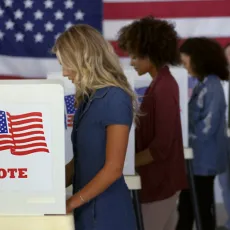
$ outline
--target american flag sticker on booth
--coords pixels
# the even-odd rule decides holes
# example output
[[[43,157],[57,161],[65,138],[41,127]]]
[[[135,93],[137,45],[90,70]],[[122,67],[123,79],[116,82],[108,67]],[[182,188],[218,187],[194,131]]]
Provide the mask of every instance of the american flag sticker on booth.
[[[71,94],[72,95],[67,95],[64,97],[66,110],[65,120],[66,122],[66,128],[68,127],[72,127],[73,125],[73,120],[76,109],[74,106],[75,99],[75,95]]]
[[[21,156],[27,155],[35,153],[42,152],[48,153],[50,152],[47,146],[47,144],[44,131],[42,113],[40,112],[33,112],[13,115],[6,111],[0,110],[0,151],[6,150],[10,150],[12,155]]]

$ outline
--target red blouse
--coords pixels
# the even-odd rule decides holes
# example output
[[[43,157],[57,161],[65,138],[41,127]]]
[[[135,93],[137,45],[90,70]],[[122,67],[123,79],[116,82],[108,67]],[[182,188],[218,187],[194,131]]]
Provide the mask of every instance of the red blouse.
[[[151,202],[166,199],[173,195],[178,191],[187,188],[187,183],[185,169],[185,164],[183,152],[183,147],[180,115],[179,92],[177,82],[171,74],[168,67],[164,66],[159,72],[157,77],[147,89],[141,105],[141,110],[144,115],[139,117],[139,124],[137,124],[136,133],[136,153],[149,148],[150,151],[154,160],[153,163],[139,167],[136,169],[141,177],[142,184],[142,188],[140,191],[140,198],[142,203]]]

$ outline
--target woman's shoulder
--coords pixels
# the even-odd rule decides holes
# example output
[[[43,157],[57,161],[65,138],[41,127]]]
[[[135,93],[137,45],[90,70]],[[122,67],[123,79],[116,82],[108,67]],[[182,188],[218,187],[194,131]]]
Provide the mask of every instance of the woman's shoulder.
[[[210,87],[211,86],[217,86],[217,87],[221,86],[221,82],[220,78],[216,75],[210,74],[211,75],[206,76],[204,80],[203,79],[203,84]]]
[[[103,122],[106,126],[110,124],[125,124],[131,126],[133,117],[132,106],[132,100],[128,93],[123,89],[119,87],[112,86],[107,89],[108,90],[103,102],[106,113],[103,114],[104,118]]]
[[[162,96],[166,97],[164,96],[174,97],[174,96],[178,97],[179,95],[179,87],[176,80],[175,79],[170,73],[168,76],[164,77],[161,78],[163,79],[159,79],[155,84],[155,87],[153,87],[152,92],[155,95]]]
[[[108,87],[108,92],[106,96],[111,99],[116,100],[121,100],[119,99],[126,100],[131,100],[131,96],[126,91],[120,87],[115,86],[112,86]]]
[[[218,95],[216,94],[220,93],[222,94],[223,90],[223,87],[221,81],[219,77],[215,75],[208,75],[203,82],[203,86],[207,92],[207,93],[212,94]]]
[[[123,88],[116,86],[109,86],[108,89],[109,89],[109,93],[111,94],[115,94],[128,95],[128,94]]]

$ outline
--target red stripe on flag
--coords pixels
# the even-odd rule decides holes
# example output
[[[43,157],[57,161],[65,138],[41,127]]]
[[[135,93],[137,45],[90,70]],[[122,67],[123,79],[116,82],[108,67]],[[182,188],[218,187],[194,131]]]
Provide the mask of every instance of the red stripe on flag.
[[[38,147],[35,149],[20,151],[11,150],[13,151],[11,152],[13,155],[22,156],[31,154],[39,152],[42,152],[49,153],[49,150],[46,148],[38,148]]]
[[[13,144],[12,145],[12,140],[4,140],[2,141],[1,139],[0,144],[0,149],[2,145],[3,146],[7,145],[12,146]],[[2,140],[2,135],[1,138]]]
[[[28,113],[19,115],[11,115],[8,113],[6,114],[12,118],[10,119],[23,119],[33,117],[33,116],[42,117],[42,113],[38,112],[30,112],[32,113]],[[43,121],[40,119],[42,118],[37,118],[39,119],[39,122]]]
[[[31,132],[27,132],[28,137],[30,135],[40,135],[38,134],[42,135],[45,133],[42,131],[29,131]],[[23,133],[19,134],[15,133],[14,136],[14,138],[17,138],[24,137],[25,134]]]
[[[32,118],[30,118],[26,120],[28,123],[31,122],[42,122],[42,119],[36,118],[38,119]],[[25,124],[25,121],[23,120],[19,121],[17,121],[13,122],[12,120],[12,125],[20,125]]]
[[[74,115],[72,114],[68,114],[67,126],[69,127],[73,127],[73,123]]]
[[[128,54],[122,51],[118,46],[117,41],[111,41],[111,43],[115,50],[118,56],[123,57],[128,57]],[[226,38],[220,37],[222,38],[212,38],[215,39],[218,43],[219,41],[220,45],[224,47],[226,44],[230,42],[230,37],[224,37]],[[181,45],[185,40],[186,39],[181,39],[180,42]]]
[[[1,136],[1,139],[6,138],[13,138],[11,136],[13,135],[11,134],[1,134],[0,138]]]
[[[149,15],[153,15],[156,17],[165,18],[200,17],[217,17],[230,16],[230,0],[201,0],[199,1],[182,1],[148,2],[141,2],[119,3],[104,3],[104,19],[108,20],[109,19],[132,19],[144,17]]]
[[[16,128],[18,127],[14,127],[12,132],[20,132],[27,131],[33,129],[42,129],[43,127],[43,125],[41,124],[36,124],[32,125],[27,125],[22,127]],[[28,123],[23,123],[26,124]]]
[[[8,150],[8,149],[12,147],[11,145],[7,146],[0,146],[0,151]]]
[[[17,150],[21,149],[24,150],[26,148],[41,147],[47,147],[46,143],[35,143],[31,144],[21,145],[17,146]]]
[[[31,142],[36,141],[45,141],[45,137],[41,136],[43,137],[33,137],[29,138],[21,139],[20,140],[14,139],[14,142],[17,144],[22,144]],[[38,144],[45,144],[41,142],[41,143]]]

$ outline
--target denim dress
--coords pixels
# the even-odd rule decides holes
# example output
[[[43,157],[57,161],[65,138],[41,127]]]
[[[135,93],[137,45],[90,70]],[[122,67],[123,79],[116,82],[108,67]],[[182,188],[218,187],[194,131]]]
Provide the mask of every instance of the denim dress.
[[[189,103],[189,141],[194,153],[193,168],[195,175],[208,176],[213,176],[221,173],[226,170],[226,164],[228,152],[227,123],[226,125],[226,103],[223,88],[220,80],[217,76],[213,75],[208,75],[203,82],[198,82],[197,86],[194,88],[192,96]]]
[[[72,140],[74,155],[74,167],[73,190],[74,194],[80,190],[93,179],[96,175],[104,166],[106,158],[106,127],[109,125],[116,124],[127,125],[131,128],[133,118],[132,109],[132,104],[131,99],[128,94],[118,87],[105,87],[96,91],[92,97],[81,104],[75,114],[72,135]],[[136,230],[136,221],[130,193],[124,179],[124,176],[122,176],[102,193],[79,208],[74,210],[75,230]]]

